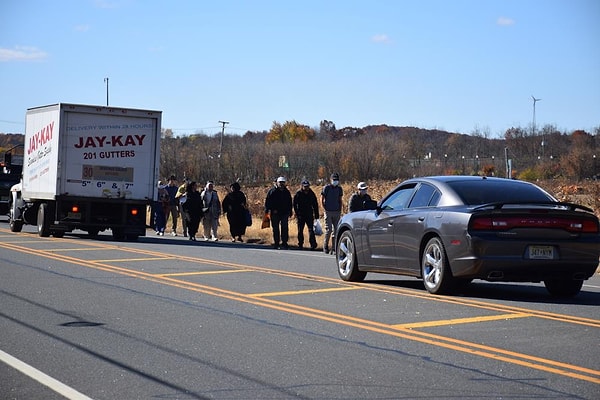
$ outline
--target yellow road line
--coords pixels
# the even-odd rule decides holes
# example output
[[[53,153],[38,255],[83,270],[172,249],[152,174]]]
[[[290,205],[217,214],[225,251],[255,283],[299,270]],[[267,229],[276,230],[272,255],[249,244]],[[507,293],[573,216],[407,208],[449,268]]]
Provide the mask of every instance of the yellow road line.
[[[433,296],[426,292],[421,292],[403,288],[393,287],[385,285],[374,285],[370,283],[358,283],[344,282],[339,279],[318,276],[290,271],[285,271],[256,266],[252,266],[197,257],[185,256],[177,254],[170,254],[168,259],[190,262],[198,264],[204,264],[217,265],[228,268],[236,268],[269,274],[278,275],[288,278],[293,278],[335,285],[342,287],[358,287],[371,291],[417,298],[425,300],[483,309],[497,312],[530,314],[539,318],[600,328],[600,320],[551,312],[491,303],[485,301],[451,296]],[[164,252],[153,251],[148,249],[138,249],[97,241],[91,241],[85,244],[98,249],[109,250],[119,250],[125,252],[161,257],[165,256]],[[50,241],[68,241],[72,239],[56,238],[39,238],[32,234],[22,233],[16,234],[11,232],[11,235],[24,236],[29,236],[31,239],[11,243],[46,243]],[[0,246],[10,243],[3,241]],[[0,232],[5,231],[0,227]]]
[[[303,294],[308,294],[328,292],[343,291],[354,290],[361,289],[358,287],[338,287],[334,288],[312,289],[292,291],[270,292],[261,293],[249,294],[250,297],[266,297],[283,296]]]
[[[255,272],[249,269],[245,270],[240,269],[238,270],[225,270],[203,271],[199,271],[179,273],[152,274],[155,276],[160,277],[167,277],[188,276],[200,275],[221,274],[233,273],[244,272]]]
[[[483,322],[519,318],[532,317],[532,314],[518,313],[513,313],[509,314],[505,314],[488,316],[479,316],[475,317],[441,320],[429,321],[414,323],[400,324],[392,325],[393,328],[404,329],[409,329],[431,327],[461,324]]]
[[[7,244],[0,242],[0,246],[21,252],[85,267],[132,277],[156,283],[245,303],[251,304],[271,309],[368,331],[414,341],[473,355],[505,362],[572,378],[600,384],[600,371],[589,368],[513,351],[430,333],[402,328],[395,328],[391,325],[375,321],[275,300],[255,297],[245,294],[202,284],[179,280],[169,277],[163,277],[145,272],[99,263],[94,263],[89,261],[68,256],[62,256],[38,250]]]
[[[87,261],[94,262],[121,262],[142,261],[150,261],[169,260],[173,258],[166,256],[164,257],[155,257],[137,258],[133,258],[111,259],[97,259],[89,260]]]

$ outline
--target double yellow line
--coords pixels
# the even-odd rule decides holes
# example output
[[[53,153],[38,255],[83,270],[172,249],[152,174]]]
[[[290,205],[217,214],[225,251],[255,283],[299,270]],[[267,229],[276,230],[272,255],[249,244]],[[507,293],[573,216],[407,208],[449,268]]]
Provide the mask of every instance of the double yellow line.
[[[14,242],[0,243],[3,248],[85,267],[136,278],[177,288],[245,303],[372,332],[413,341],[525,367],[594,383],[600,384],[600,371],[544,358],[424,332],[414,329],[435,325],[478,322],[494,319],[520,318],[533,316],[583,324],[600,328],[600,322],[592,319],[573,318],[569,321],[569,316],[503,306],[477,301],[467,301],[435,296],[426,296],[430,300],[442,301],[483,308],[505,311],[509,313],[491,317],[477,317],[466,320],[449,320],[426,323],[392,325],[313,308],[283,302],[269,297],[295,294],[299,292],[289,292],[246,294],[181,280],[177,277],[189,275],[189,273],[176,274],[153,274],[107,264],[108,260],[86,260],[65,255],[60,253],[71,249],[53,251],[33,249],[19,245]],[[174,255],[167,258],[220,265],[231,269],[228,273],[240,270],[273,273],[328,283],[329,278],[317,277],[237,264]],[[165,254],[122,247],[95,244],[89,247],[99,247],[144,254],[152,257],[143,259],[165,259]],[[340,289],[323,289],[328,291],[368,288],[372,290],[372,286],[351,284],[341,285],[336,281]],[[420,297],[413,292],[401,293],[397,290],[383,289],[383,291]],[[116,259],[109,262],[130,261],[136,259]],[[320,289],[315,289],[302,292],[314,292]]]

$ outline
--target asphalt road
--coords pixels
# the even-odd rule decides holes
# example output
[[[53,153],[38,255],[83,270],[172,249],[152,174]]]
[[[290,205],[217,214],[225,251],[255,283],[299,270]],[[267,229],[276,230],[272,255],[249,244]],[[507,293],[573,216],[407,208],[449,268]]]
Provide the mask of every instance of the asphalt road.
[[[318,252],[270,249],[262,246],[224,242],[190,242],[183,238],[145,236],[135,243],[112,241],[109,235],[100,235],[97,241],[75,235],[59,239],[38,237],[30,226],[18,234],[10,233],[5,222],[0,225],[0,399],[379,399],[600,399],[600,276],[587,281],[578,297],[567,301],[550,298],[541,284],[494,284],[477,281],[458,296],[430,296],[417,279],[371,274],[365,284],[350,284],[338,280],[334,257]]]

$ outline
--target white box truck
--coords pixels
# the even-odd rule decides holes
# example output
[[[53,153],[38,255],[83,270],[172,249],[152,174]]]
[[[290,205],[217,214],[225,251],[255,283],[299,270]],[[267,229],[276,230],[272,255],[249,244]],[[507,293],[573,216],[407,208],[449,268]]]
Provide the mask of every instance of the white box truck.
[[[27,109],[26,116],[23,171],[21,182],[12,187],[9,208],[9,225],[12,232],[19,232],[24,224],[37,225],[38,234],[43,237],[51,235],[59,237],[76,229],[87,231],[91,237],[109,228],[116,240],[135,240],[146,232],[146,209],[155,196],[160,156],[161,112],[157,111],[74,104],[60,103],[52,105]]]

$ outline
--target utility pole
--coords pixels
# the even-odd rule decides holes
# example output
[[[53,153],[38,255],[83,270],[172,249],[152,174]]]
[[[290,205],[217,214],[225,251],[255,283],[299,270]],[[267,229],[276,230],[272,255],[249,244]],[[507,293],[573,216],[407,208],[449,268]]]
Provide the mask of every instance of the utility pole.
[[[229,124],[229,122],[225,121],[218,121],[221,125],[222,123],[222,128],[220,142],[219,154],[218,157],[221,158],[223,142],[224,131],[226,123],[227,124]]]
[[[106,84],[106,104],[108,107],[109,103],[109,78],[107,77],[103,79]]]
[[[220,177],[221,171],[221,157],[222,153],[223,141],[225,125],[230,123],[227,121],[218,121],[222,126],[221,134],[219,151],[218,155],[217,170],[217,177],[220,182],[221,175]]]

